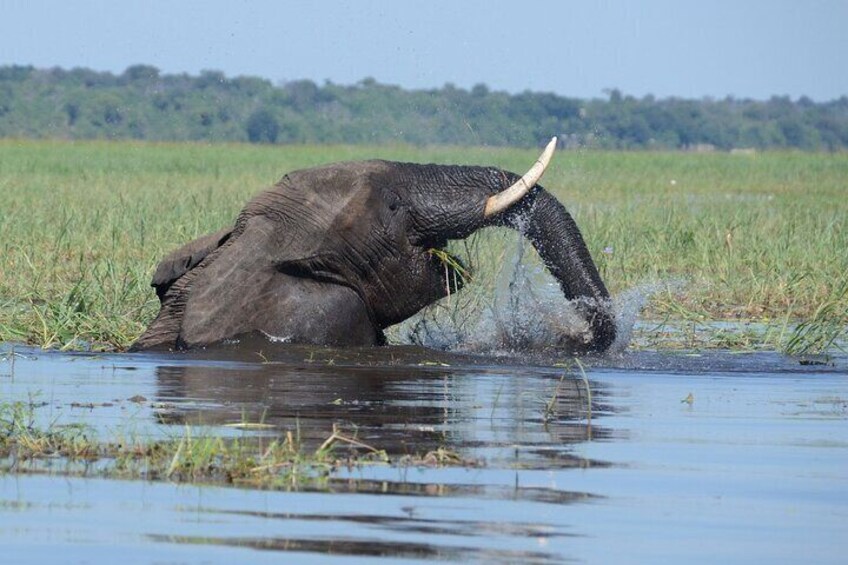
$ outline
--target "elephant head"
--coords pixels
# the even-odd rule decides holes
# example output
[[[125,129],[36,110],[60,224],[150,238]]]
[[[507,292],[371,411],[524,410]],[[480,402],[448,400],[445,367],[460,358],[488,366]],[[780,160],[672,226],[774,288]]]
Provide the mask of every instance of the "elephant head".
[[[571,214],[550,194],[537,184],[557,145],[554,137],[534,166],[523,177],[491,167],[426,165],[375,160],[340,163],[288,173],[274,187],[257,195],[245,206],[233,226],[198,239],[173,252],[160,263],[152,282],[161,301],[160,313],[132,348],[136,350],[154,348],[181,349],[202,346],[257,331],[286,342],[334,345],[372,345],[384,343],[383,329],[406,319],[427,305],[460,289],[463,279],[456,271],[462,264],[444,260],[436,250],[485,226],[508,226],[520,230],[532,243],[568,299],[578,299],[592,334],[588,349],[603,352],[615,339],[615,327],[607,292]]]

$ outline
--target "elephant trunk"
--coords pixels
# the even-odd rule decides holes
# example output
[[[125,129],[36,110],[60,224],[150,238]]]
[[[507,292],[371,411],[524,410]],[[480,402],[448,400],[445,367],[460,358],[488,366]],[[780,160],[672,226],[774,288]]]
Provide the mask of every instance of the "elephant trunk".
[[[548,269],[559,283],[566,298],[577,302],[576,306],[587,322],[591,333],[586,349],[605,352],[616,338],[616,326],[608,292],[603,283],[576,224],[563,205],[537,183],[545,171],[556,147],[556,138],[552,138],[534,165],[522,176],[493,167],[398,164],[387,167],[380,182],[387,186],[409,186],[409,242],[420,247],[442,247],[449,239],[463,239],[482,227],[499,225],[511,227],[521,232],[532,242]]]
[[[589,350],[600,352],[610,348],[616,336],[616,327],[609,294],[599,274],[575,221],[560,202],[540,186],[536,186],[526,197],[499,218],[498,224],[509,226],[521,232],[530,240],[548,269],[559,283],[566,298],[577,301],[577,308],[585,317],[592,335],[588,345]]]

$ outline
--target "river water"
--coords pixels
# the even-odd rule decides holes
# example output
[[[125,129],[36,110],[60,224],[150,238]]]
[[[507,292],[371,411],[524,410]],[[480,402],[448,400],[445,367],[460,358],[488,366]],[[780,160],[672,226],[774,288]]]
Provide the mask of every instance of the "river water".
[[[845,563],[848,536],[848,359],[839,356],[812,366],[774,353],[627,353],[611,358],[585,361],[585,375],[554,360],[442,354],[414,346],[342,351],[279,346],[234,357],[232,351],[166,355],[110,355],[68,354],[5,346],[0,349],[0,395],[3,401],[33,400],[37,418],[47,424],[85,423],[105,439],[123,432],[152,437],[178,437],[187,423],[222,436],[243,433],[225,424],[260,420],[273,427],[260,433],[274,436],[297,429],[307,449],[316,447],[337,428],[389,454],[397,464],[341,468],[323,486],[290,492],[41,474],[0,474],[0,562],[135,563],[304,562],[430,559],[494,562],[694,562]],[[400,463],[402,455],[440,449],[457,453],[474,465],[438,467]]]

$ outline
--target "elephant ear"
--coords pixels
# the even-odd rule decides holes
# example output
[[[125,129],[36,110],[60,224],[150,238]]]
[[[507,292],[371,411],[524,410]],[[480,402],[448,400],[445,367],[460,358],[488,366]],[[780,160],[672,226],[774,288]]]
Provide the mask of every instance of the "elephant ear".
[[[161,303],[165,294],[174,282],[197,265],[208,255],[227,241],[231,235],[234,228],[230,227],[213,233],[208,234],[190,242],[169,254],[159,264],[151,282]]]

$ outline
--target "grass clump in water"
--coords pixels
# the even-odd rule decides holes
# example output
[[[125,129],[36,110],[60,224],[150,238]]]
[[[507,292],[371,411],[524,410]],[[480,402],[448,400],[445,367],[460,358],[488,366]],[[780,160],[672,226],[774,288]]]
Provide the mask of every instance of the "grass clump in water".
[[[393,463],[385,452],[363,442],[335,426],[327,439],[313,451],[307,450],[295,433],[288,431],[279,437],[253,436],[229,438],[200,434],[191,426],[185,426],[180,436],[163,440],[147,440],[122,438],[100,442],[91,428],[82,424],[38,426],[34,410],[43,405],[32,400],[25,402],[0,402],[0,472],[36,473],[57,472],[74,475],[239,485],[252,487],[286,489],[325,488],[332,473],[337,469],[377,464],[420,465],[478,465],[445,448],[415,457],[407,456]],[[65,464],[57,468],[57,461]]]
[[[19,401],[9,403],[0,401],[0,459],[12,457],[14,468],[16,460],[26,460],[38,458],[60,456],[75,460],[96,458],[97,454],[90,437],[91,431],[85,426],[78,424],[59,426],[51,426],[44,430],[37,425],[35,419],[35,408],[41,405],[31,399],[27,402]]]
[[[834,347],[844,350],[844,340],[848,335],[848,273],[834,285],[834,289],[829,298],[822,302],[809,318],[798,324],[785,344],[784,350],[787,354],[799,356],[810,355],[819,355],[825,353]]]

